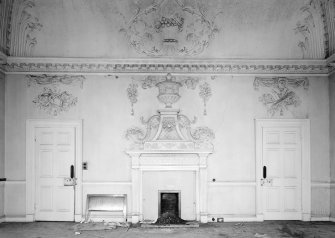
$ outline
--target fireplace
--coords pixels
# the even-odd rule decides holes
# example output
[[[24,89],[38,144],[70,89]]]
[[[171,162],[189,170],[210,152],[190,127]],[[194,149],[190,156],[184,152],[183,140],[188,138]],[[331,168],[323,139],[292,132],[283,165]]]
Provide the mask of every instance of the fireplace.
[[[158,208],[158,215],[159,217],[163,215],[164,214],[168,213],[175,216],[180,217],[181,213],[180,210],[181,208],[180,203],[181,205],[180,198],[180,191],[160,191],[158,201],[159,201]]]
[[[179,88],[183,86],[182,82],[177,82],[177,78],[169,74],[164,78],[160,79],[155,85],[159,90],[158,100],[165,104],[165,109],[158,109],[158,114],[154,114],[146,120],[142,117],[141,122],[145,125],[145,129],[134,127],[129,128],[126,133],[126,138],[132,142],[126,152],[131,157],[132,171],[132,223],[136,223],[142,220],[160,217],[164,218],[164,214],[172,213],[175,217],[182,218],[186,220],[197,220],[205,223],[208,221],[207,202],[207,158],[213,151],[213,146],[214,132],[209,128],[205,126],[192,127],[196,122],[196,118],[190,119],[185,115],[181,114],[179,109],[175,109],[171,106],[180,99]],[[157,202],[160,203],[157,210]],[[157,201],[157,190],[159,194]]]

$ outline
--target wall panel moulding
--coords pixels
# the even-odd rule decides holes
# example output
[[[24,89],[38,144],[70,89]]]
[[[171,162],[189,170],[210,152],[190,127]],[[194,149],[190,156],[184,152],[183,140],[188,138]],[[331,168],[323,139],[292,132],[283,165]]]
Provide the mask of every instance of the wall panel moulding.
[[[122,73],[126,74],[151,73],[167,73],[171,72],[179,74],[240,74],[245,75],[274,74],[327,75],[332,67],[328,65],[326,60],[266,60],[232,59],[162,59],[103,59],[81,58],[30,58],[8,57],[7,62],[0,65],[1,70],[9,74],[12,73],[54,73],[107,74],[118,74]]]

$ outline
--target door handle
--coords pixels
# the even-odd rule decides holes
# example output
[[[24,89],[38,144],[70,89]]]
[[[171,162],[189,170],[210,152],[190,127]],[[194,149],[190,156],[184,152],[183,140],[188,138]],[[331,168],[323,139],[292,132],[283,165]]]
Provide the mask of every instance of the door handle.
[[[70,178],[64,178],[64,186],[75,186],[76,184],[76,180],[75,176],[74,165],[71,165],[70,168]]]
[[[267,175],[267,167],[265,166],[263,166],[263,179],[266,179]]]
[[[72,180],[74,177],[74,165],[71,165],[70,168],[70,176]]]

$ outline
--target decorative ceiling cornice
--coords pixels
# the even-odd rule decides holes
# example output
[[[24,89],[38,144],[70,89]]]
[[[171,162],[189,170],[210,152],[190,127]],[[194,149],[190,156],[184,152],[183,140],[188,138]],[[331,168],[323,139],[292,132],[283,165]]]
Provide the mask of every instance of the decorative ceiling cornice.
[[[47,73],[72,74],[100,74],[104,75],[113,74],[163,74],[167,73],[182,74],[211,74],[244,75],[258,75],[263,74],[278,75],[289,75],[293,74],[298,75],[328,75],[333,68],[327,60],[268,60],[264,59],[260,60],[244,59],[166,59],[159,58],[143,59],[105,59],[83,58],[43,58],[7,57],[7,60],[1,64],[0,69],[8,74],[43,74]]]

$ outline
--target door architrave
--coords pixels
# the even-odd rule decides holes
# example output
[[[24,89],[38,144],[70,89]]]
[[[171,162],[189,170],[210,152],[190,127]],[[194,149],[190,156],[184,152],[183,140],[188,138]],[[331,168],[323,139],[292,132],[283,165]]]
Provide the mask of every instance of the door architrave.
[[[255,132],[256,154],[256,215],[260,220],[264,220],[263,210],[262,191],[261,183],[260,183],[262,176],[262,134],[263,128],[270,127],[299,127],[301,130],[302,161],[301,180],[301,191],[302,221],[311,221],[311,176],[310,153],[310,119],[255,119]]]
[[[79,222],[82,218],[82,171],[81,167],[82,163],[82,120],[59,120],[47,119],[43,120],[33,119],[28,119],[26,122],[26,221],[29,222],[35,221],[35,200],[36,202],[35,193],[36,180],[35,177],[35,128],[54,127],[70,127],[75,129],[75,142],[76,146],[75,151],[75,169],[76,173],[77,183],[75,190],[75,198],[74,220]]]

